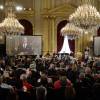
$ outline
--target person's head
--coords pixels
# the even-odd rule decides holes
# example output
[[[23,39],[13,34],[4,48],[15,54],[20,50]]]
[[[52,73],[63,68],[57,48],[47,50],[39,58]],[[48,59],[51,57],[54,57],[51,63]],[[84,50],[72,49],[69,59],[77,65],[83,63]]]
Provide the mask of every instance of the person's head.
[[[80,81],[81,80],[85,78],[85,73],[80,73],[79,76]]]
[[[40,76],[43,77],[47,77],[47,75],[45,71],[40,71]]]
[[[55,65],[52,63],[51,62],[49,69],[54,69]]]
[[[32,70],[29,68],[27,68],[26,73],[27,76],[31,76],[32,74]]]
[[[85,74],[91,74],[92,72],[90,68],[91,67],[86,67],[85,70]]]
[[[25,74],[21,74],[20,76],[20,80],[25,81],[27,81],[27,75]]]
[[[64,86],[66,86],[67,78],[66,76],[60,76],[61,85]]]

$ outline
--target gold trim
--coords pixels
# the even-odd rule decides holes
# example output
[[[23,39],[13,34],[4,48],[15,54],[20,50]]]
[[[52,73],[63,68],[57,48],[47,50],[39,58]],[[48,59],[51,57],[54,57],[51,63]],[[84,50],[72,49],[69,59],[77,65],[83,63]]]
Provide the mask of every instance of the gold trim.
[[[17,12],[16,15],[21,16],[34,16],[35,14],[34,10],[30,10],[32,11],[27,11]]]

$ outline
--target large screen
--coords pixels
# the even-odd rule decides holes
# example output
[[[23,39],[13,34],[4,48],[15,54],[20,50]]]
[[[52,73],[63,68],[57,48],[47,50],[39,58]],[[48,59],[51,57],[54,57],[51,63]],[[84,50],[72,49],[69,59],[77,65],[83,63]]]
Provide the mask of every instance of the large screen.
[[[96,56],[100,56],[100,37],[96,37],[98,36],[94,37],[94,55]]]
[[[9,55],[41,55],[42,47],[42,41],[41,36],[7,36],[6,39],[6,53]]]

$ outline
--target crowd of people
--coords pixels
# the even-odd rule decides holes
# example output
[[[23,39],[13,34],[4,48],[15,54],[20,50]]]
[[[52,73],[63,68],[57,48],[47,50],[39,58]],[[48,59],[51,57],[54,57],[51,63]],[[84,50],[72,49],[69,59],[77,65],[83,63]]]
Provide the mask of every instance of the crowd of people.
[[[57,54],[55,53],[51,55],[48,53],[44,56],[40,55],[38,58],[36,55],[28,56],[23,55],[11,57],[7,56],[0,59],[0,100],[48,100],[95,100],[100,99],[100,58],[98,57],[91,57],[88,55],[87,57],[84,53],[81,57],[74,57],[74,55],[73,53],[69,54]]]

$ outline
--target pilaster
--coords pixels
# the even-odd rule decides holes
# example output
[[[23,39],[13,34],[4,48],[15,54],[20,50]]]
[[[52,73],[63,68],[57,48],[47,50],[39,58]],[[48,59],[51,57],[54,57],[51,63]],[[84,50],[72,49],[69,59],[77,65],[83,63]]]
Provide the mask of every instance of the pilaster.
[[[56,47],[57,43],[57,33],[55,31],[55,21],[56,17],[54,16],[50,16],[49,19],[50,23],[49,30],[50,28],[49,33],[49,39],[50,37],[49,42],[50,46],[49,44],[49,49],[50,53],[56,52],[56,49],[57,45]]]
[[[47,54],[45,53],[49,52],[49,17],[48,16],[44,16],[43,19],[43,54]]]

